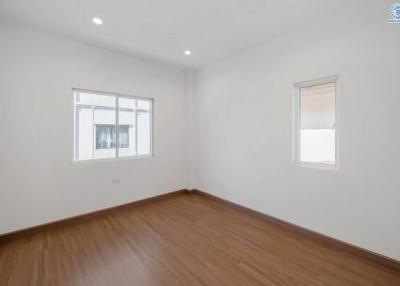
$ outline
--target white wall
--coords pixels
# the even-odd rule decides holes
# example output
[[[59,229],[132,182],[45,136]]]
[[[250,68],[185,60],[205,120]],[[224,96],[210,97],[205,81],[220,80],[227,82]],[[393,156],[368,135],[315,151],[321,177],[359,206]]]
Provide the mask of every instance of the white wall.
[[[382,1],[373,7],[363,6],[358,11],[319,23],[308,29],[278,38],[234,58],[224,60],[200,71],[192,107],[194,143],[193,185],[200,189],[234,202],[336,238],[400,260],[400,134],[398,125],[400,121],[400,94],[399,90],[400,72],[400,25],[385,24],[391,1]],[[329,171],[296,167],[292,162],[292,99],[294,83],[329,76],[340,75],[339,81],[340,171]]]
[[[178,69],[113,53],[108,51],[40,33],[2,24],[0,30],[0,234],[15,230],[156,195],[184,188],[187,183],[187,169],[186,118],[185,73]],[[150,159],[124,160],[104,163],[72,164],[73,156],[73,87],[122,93],[154,98],[154,157]],[[111,184],[114,178],[120,178],[120,184]]]

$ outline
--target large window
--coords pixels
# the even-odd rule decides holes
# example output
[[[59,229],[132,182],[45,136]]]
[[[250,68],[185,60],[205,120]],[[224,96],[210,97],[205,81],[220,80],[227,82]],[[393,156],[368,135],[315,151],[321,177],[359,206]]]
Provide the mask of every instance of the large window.
[[[97,92],[78,90],[74,90],[74,157],[75,161],[99,159],[116,159],[124,157],[149,156],[152,151],[152,100],[115,94],[108,94]]]
[[[337,76],[328,78],[296,84],[295,103],[296,103],[295,114],[295,159],[303,165],[312,167],[337,168],[337,134],[336,95]]]

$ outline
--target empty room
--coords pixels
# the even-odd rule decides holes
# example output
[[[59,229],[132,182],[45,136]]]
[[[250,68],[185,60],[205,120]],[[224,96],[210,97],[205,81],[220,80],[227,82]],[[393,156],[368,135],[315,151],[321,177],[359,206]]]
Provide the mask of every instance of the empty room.
[[[21,0],[0,0],[0,286],[73,286],[210,285],[400,286],[400,165],[400,8],[400,3],[393,0]]]

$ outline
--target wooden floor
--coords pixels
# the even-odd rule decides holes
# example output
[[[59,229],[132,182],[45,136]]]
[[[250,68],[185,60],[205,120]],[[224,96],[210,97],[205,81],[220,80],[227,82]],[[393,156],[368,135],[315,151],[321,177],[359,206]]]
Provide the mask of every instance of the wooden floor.
[[[141,285],[333,285],[400,285],[400,275],[396,272],[350,254],[343,254],[293,234],[279,227],[220,203],[196,194],[186,194],[151,203],[113,212],[104,216],[35,234],[31,237],[0,244],[0,285],[94,285],[98,286]]]

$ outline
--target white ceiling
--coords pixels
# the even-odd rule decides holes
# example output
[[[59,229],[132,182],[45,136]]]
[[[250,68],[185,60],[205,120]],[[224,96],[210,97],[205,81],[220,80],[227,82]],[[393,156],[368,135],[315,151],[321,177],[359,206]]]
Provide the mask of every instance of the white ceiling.
[[[357,0],[167,0],[0,0],[0,20],[64,36],[120,52],[170,63],[181,67],[198,68],[257,45],[281,33],[287,32],[327,17],[331,17],[362,2]],[[105,22],[100,28],[91,23],[92,17],[100,17]],[[193,53],[188,57],[183,55],[184,49],[190,49]]]

